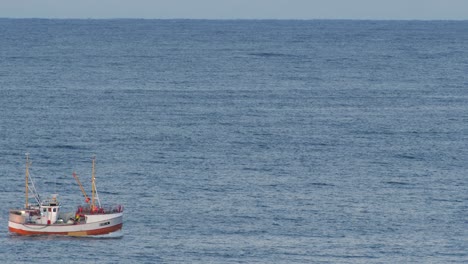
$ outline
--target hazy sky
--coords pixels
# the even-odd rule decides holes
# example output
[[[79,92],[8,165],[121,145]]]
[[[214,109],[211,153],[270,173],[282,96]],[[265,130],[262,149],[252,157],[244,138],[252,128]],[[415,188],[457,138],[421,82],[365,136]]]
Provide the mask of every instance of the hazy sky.
[[[420,19],[424,20],[435,19],[441,19],[468,20],[468,0],[0,0],[0,17],[15,18],[140,18],[157,18],[161,19],[170,18],[231,19]]]

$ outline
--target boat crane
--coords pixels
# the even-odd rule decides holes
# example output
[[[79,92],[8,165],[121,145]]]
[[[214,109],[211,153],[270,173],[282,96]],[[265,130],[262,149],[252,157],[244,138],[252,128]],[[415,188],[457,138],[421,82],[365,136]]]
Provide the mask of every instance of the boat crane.
[[[84,188],[79,179],[77,174],[74,172],[73,171],[73,176],[77,182],[85,198],[85,203],[89,203],[90,199],[87,195],[85,190],[84,189]]]

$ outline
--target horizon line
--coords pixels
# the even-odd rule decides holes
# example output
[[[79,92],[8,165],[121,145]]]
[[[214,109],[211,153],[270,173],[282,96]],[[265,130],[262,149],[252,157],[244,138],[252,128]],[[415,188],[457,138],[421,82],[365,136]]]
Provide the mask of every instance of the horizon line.
[[[422,21],[420,22],[428,21],[426,22],[435,21],[446,21],[459,22],[468,21],[468,19],[443,19],[439,18],[435,19],[407,18],[399,18],[401,19],[393,18],[147,18],[129,17],[101,18],[95,18],[91,17],[87,18],[77,17],[62,18],[58,17],[0,17],[0,19],[25,20],[91,20],[185,20],[214,21],[328,21],[332,20],[337,21],[403,21]]]

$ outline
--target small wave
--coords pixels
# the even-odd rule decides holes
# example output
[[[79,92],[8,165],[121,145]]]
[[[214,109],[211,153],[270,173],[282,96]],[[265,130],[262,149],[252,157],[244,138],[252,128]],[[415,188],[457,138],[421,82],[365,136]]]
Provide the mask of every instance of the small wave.
[[[331,184],[318,182],[314,182],[309,184],[313,186],[328,187],[332,187],[335,185]]]
[[[462,200],[454,199],[445,199],[431,198],[431,201],[438,202],[445,202],[456,203],[460,203],[464,202]]]
[[[385,181],[387,182],[383,182],[390,185],[398,185],[405,186],[410,185],[409,183],[396,181]]]
[[[279,53],[265,52],[259,52],[257,53],[249,53],[249,55],[261,57],[281,57],[286,55],[284,54]]]
[[[421,158],[416,157],[416,156],[404,154],[398,154],[394,156],[397,158],[405,159],[414,160],[420,160]]]
[[[85,150],[86,148],[81,146],[65,144],[56,144],[58,145],[54,145],[49,148],[58,149],[75,150]]]
[[[268,58],[279,57],[298,57],[297,55],[289,54],[280,53],[268,52],[258,52],[256,53],[249,53],[248,55],[252,56]]]
[[[114,232],[108,234],[102,235],[89,236],[85,238],[100,239],[119,239],[123,238],[124,234],[122,230]]]
[[[103,194],[118,195],[121,193],[119,192],[108,191],[102,190],[104,191],[99,191],[99,193]]]

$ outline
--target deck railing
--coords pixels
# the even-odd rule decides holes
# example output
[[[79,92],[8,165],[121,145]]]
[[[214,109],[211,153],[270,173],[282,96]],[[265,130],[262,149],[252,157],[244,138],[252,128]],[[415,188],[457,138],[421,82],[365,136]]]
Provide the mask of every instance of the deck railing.
[[[106,206],[100,207],[96,207],[93,209],[88,205],[87,205],[78,206],[78,207],[76,211],[77,214],[111,214],[116,213],[123,212],[124,208],[122,205]]]

